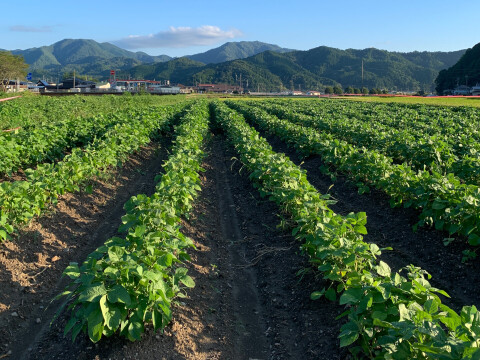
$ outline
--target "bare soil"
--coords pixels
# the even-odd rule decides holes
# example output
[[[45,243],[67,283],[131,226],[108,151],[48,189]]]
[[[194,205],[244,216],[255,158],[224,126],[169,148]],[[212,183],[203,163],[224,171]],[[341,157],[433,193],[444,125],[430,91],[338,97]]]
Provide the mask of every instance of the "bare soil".
[[[148,328],[141,341],[133,343],[115,336],[93,345],[86,336],[80,335],[75,343],[62,335],[67,317],[63,314],[49,326],[59,302],[49,302],[66,284],[60,277],[63,270],[71,261],[81,262],[93,250],[115,234],[124,213],[123,204],[132,196],[140,193],[151,194],[154,189],[154,180],[167,156],[167,144],[152,144],[133,156],[123,168],[107,179],[95,181],[93,194],[78,193],[64,196],[52,212],[36,220],[13,241],[0,244],[0,358],[23,359],[311,359],[348,359],[348,351],[339,347],[338,334],[343,321],[334,320],[345,309],[325,299],[310,301],[310,293],[326,285],[311,273],[299,278],[297,272],[309,266],[308,261],[300,252],[298,242],[286,231],[279,228],[280,218],[277,206],[258,195],[241,164],[235,159],[238,155],[228,147],[222,134],[213,134],[208,145],[208,155],[203,163],[202,188],[190,217],[183,220],[183,232],[194,241],[196,248],[189,251],[193,259],[186,265],[197,285],[173,308],[174,318],[162,333]],[[441,245],[445,234],[429,229],[421,229],[415,233],[411,229],[418,214],[410,209],[390,209],[387,196],[379,192],[359,195],[355,186],[342,177],[338,178],[333,187],[331,178],[320,173],[321,158],[311,157],[302,162],[284,143],[273,137],[267,137],[276,151],[284,152],[308,171],[308,180],[322,193],[330,192],[338,201],[333,210],[343,214],[355,211],[367,211],[368,220],[366,240],[395,248],[382,256],[395,270],[412,263],[432,272],[434,285],[449,292],[454,298],[448,303],[457,310],[462,305],[479,304],[480,287],[475,283],[478,261],[465,265],[460,262],[462,246],[460,242],[448,247]]]
[[[301,160],[296,153],[278,138],[271,136],[266,136],[275,151],[286,153],[296,164],[307,170],[307,177],[310,183],[315,186],[320,193],[324,194],[328,193],[338,202],[330,207],[338,213],[345,215],[351,212],[358,212],[363,211],[367,213],[367,225],[368,233],[365,237],[365,241],[375,243],[381,247],[392,247],[393,251],[384,251],[381,258],[391,266],[396,271],[410,264],[420,267],[432,275],[431,283],[436,287],[445,290],[452,298],[442,298],[445,303],[458,311],[465,305],[480,306],[480,285],[477,275],[480,269],[480,263],[478,259],[462,264],[462,251],[469,248],[466,239],[460,237],[447,246],[443,246],[443,241],[450,234],[427,227],[423,227],[413,232],[413,227],[418,221],[419,212],[410,208],[391,208],[388,196],[380,191],[373,189],[368,193],[360,195],[355,184],[340,174],[334,182],[330,176],[322,174],[319,168],[324,164],[319,156],[313,156]]]

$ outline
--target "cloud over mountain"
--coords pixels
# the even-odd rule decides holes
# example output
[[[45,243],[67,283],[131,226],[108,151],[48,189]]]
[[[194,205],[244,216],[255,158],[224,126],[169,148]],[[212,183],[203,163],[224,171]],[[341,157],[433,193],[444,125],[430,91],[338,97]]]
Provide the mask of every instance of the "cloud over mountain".
[[[111,42],[120,47],[128,49],[153,48],[181,48],[191,46],[200,46],[211,45],[223,41],[236,38],[242,36],[242,32],[236,29],[227,30],[223,30],[216,26],[206,25],[197,28],[187,27],[170,27],[169,30],[159,32],[155,34],[143,35],[131,35],[125,38]]]

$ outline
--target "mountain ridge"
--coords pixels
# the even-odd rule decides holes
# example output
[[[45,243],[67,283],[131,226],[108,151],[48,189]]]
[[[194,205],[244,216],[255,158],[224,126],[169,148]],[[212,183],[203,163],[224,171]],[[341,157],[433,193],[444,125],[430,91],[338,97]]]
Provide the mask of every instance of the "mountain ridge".
[[[23,55],[34,77],[48,76],[59,79],[61,73],[76,71],[80,74],[95,77],[99,79],[107,79],[112,69],[117,70],[118,76],[151,79],[161,79],[188,85],[203,82],[238,84],[239,78],[248,83],[248,88],[268,90],[297,89],[321,89],[328,85],[337,85],[359,87],[365,86],[395,90],[424,90],[429,92],[433,90],[435,78],[441,70],[453,66],[466,51],[436,52],[418,51],[406,53],[394,52],[372,48],[343,50],[325,46],[321,46],[308,50],[293,50],[258,41],[228,42],[216,48],[201,53],[179,58],[172,58],[167,55],[153,56],[140,52],[132,52],[108,43],[101,43],[87,39],[65,39],[50,45],[23,50],[15,50],[11,53]]]
[[[321,90],[326,86],[345,86],[377,88],[392,90],[433,91],[435,77],[441,69],[449,67],[463,54],[463,50],[451,53],[437,52],[433,53],[427,52],[401,53],[372,48],[356,50],[352,49],[342,50],[325,46],[321,46],[310,50],[281,53],[266,51],[244,59],[240,59],[214,64],[207,64],[202,67],[197,63],[190,63],[183,60],[176,59],[164,64],[143,65],[131,68],[127,75],[137,78],[153,79],[168,76],[170,81],[184,84],[207,83],[217,83],[238,84],[240,75],[249,82],[248,89],[275,91],[288,89]],[[169,71],[165,72],[167,66]]]

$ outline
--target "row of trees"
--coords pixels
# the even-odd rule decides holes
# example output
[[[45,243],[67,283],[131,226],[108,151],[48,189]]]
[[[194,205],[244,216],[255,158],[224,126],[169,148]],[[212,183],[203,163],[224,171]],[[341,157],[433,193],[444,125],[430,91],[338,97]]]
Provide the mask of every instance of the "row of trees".
[[[333,87],[329,86],[328,85],[325,89],[325,94],[359,94],[365,94],[363,95],[372,94],[387,94],[388,92],[387,90],[383,89],[373,88],[369,89],[365,87],[361,88],[355,88],[351,86],[349,86],[344,89],[338,85]]]
[[[14,55],[9,52],[4,51],[0,51],[0,92],[6,92],[6,90],[10,80],[23,79],[25,78],[29,65],[25,63],[23,57],[18,55]]]

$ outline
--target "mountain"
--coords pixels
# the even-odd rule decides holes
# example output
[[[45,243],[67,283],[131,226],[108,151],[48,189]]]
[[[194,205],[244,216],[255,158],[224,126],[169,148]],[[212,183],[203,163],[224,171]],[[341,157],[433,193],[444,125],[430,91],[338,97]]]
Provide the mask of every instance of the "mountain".
[[[473,47],[467,50],[458,61],[447,69],[440,71],[435,81],[437,94],[443,94],[444,90],[453,89],[459,85],[463,85],[467,84],[471,86],[480,83],[480,42]]]
[[[228,42],[217,48],[206,51],[206,52],[188,56],[187,57],[193,60],[207,64],[214,63],[219,63],[239,59],[243,59],[265,51],[272,51],[282,53],[293,51],[292,49],[281,48],[277,45],[270,44],[257,41],[243,41],[239,42]]]
[[[109,43],[99,43],[93,40],[79,39],[65,39],[51,45],[23,50],[16,50],[10,51],[14,54],[21,55],[30,66],[30,71],[36,76],[52,75],[56,76],[60,73],[76,70],[77,72],[99,77],[108,77],[108,69],[117,69],[124,70],[140,64],[167,61],[173,58],[166,55],[156,56],[151,56],[143,52],[133,52],[122,49]]]
[[[204,65],[200,63],[177,59],[164,64],[144,65],[132,68],[129,73],[132,77],[150,79],[167,79],[184,84],[207,83],[217,83],[238,84],[241,76],[244,87],[248,84],[248,90],[267,90],[301,89],[306,90],[322,89],[327,85],[334,85],[375,88],[382,88],[392,90],[433,90],[434,81],[439,71],[453,65],[465,51],[463,50],[452,52],[414,52],[408,53],[390,52],[373,48],[358,50],[352,49],[342,50],[325,46],[321,46],[307,51],[293,51],[282,53],[266,51],[244,59]]]
[[[33,77],[39,77],[50,76],[55,78],[65,72],[71,72],[75,70],[79,73],[103,79],[108,78],[110,69],[115,69],[121,73],[130,68],[147,64],[160,63],[172,60],[169,55],[152,56],[142,52],[133,52],[122,49],[109,43],[99,43],[93,40],[81,39],[65,39],[51,45],[23,50],[16,50],[10,51],[14,54],[22,55],[30,67],[29,71],[33,73]],[[205,64],[212,63],[219,63],[251,56],[267,50],[275,51],[281,53],[291,51],[278,46],[257,41],[230,42],[216,48],[203,53],[188,56],[191,60]]]
[[[23,55],[30,68],[34,78],[47,77],[60,78],[63,73],[76,71],[80,75],[86,75],[101,79],[108,79],[111,69],[117,70],[119,77],[127,77],[163,80],[190,85],[197,83],[218,83],[237,84],[241,81],[249,90],[322,89],[327,85],[337,85],[358,87],[381,88],[392,90],[418,90],[433,91],[435,79],[441,70],[451,67],[464,55],[465,50],[450,52],[412,52],[408,53],[392,52],[372,48],[360,50],[352,49],[343,50],[322,46],[305,51],[296,51],[257,41],[249,42],[230,42],[209,51],[181,58],[173,59],[167,55],[151,56],[145,53],[127,51],[109,43],[99,43],[93,40],[77,39],[66,39],[50,45],[23,50],[15,50],[11,53]],[[478,74],[473,71],[458,76],[469,75],[472,83]],[[465,54],[468,58],[478,56],[474,47],[472,56]]]

